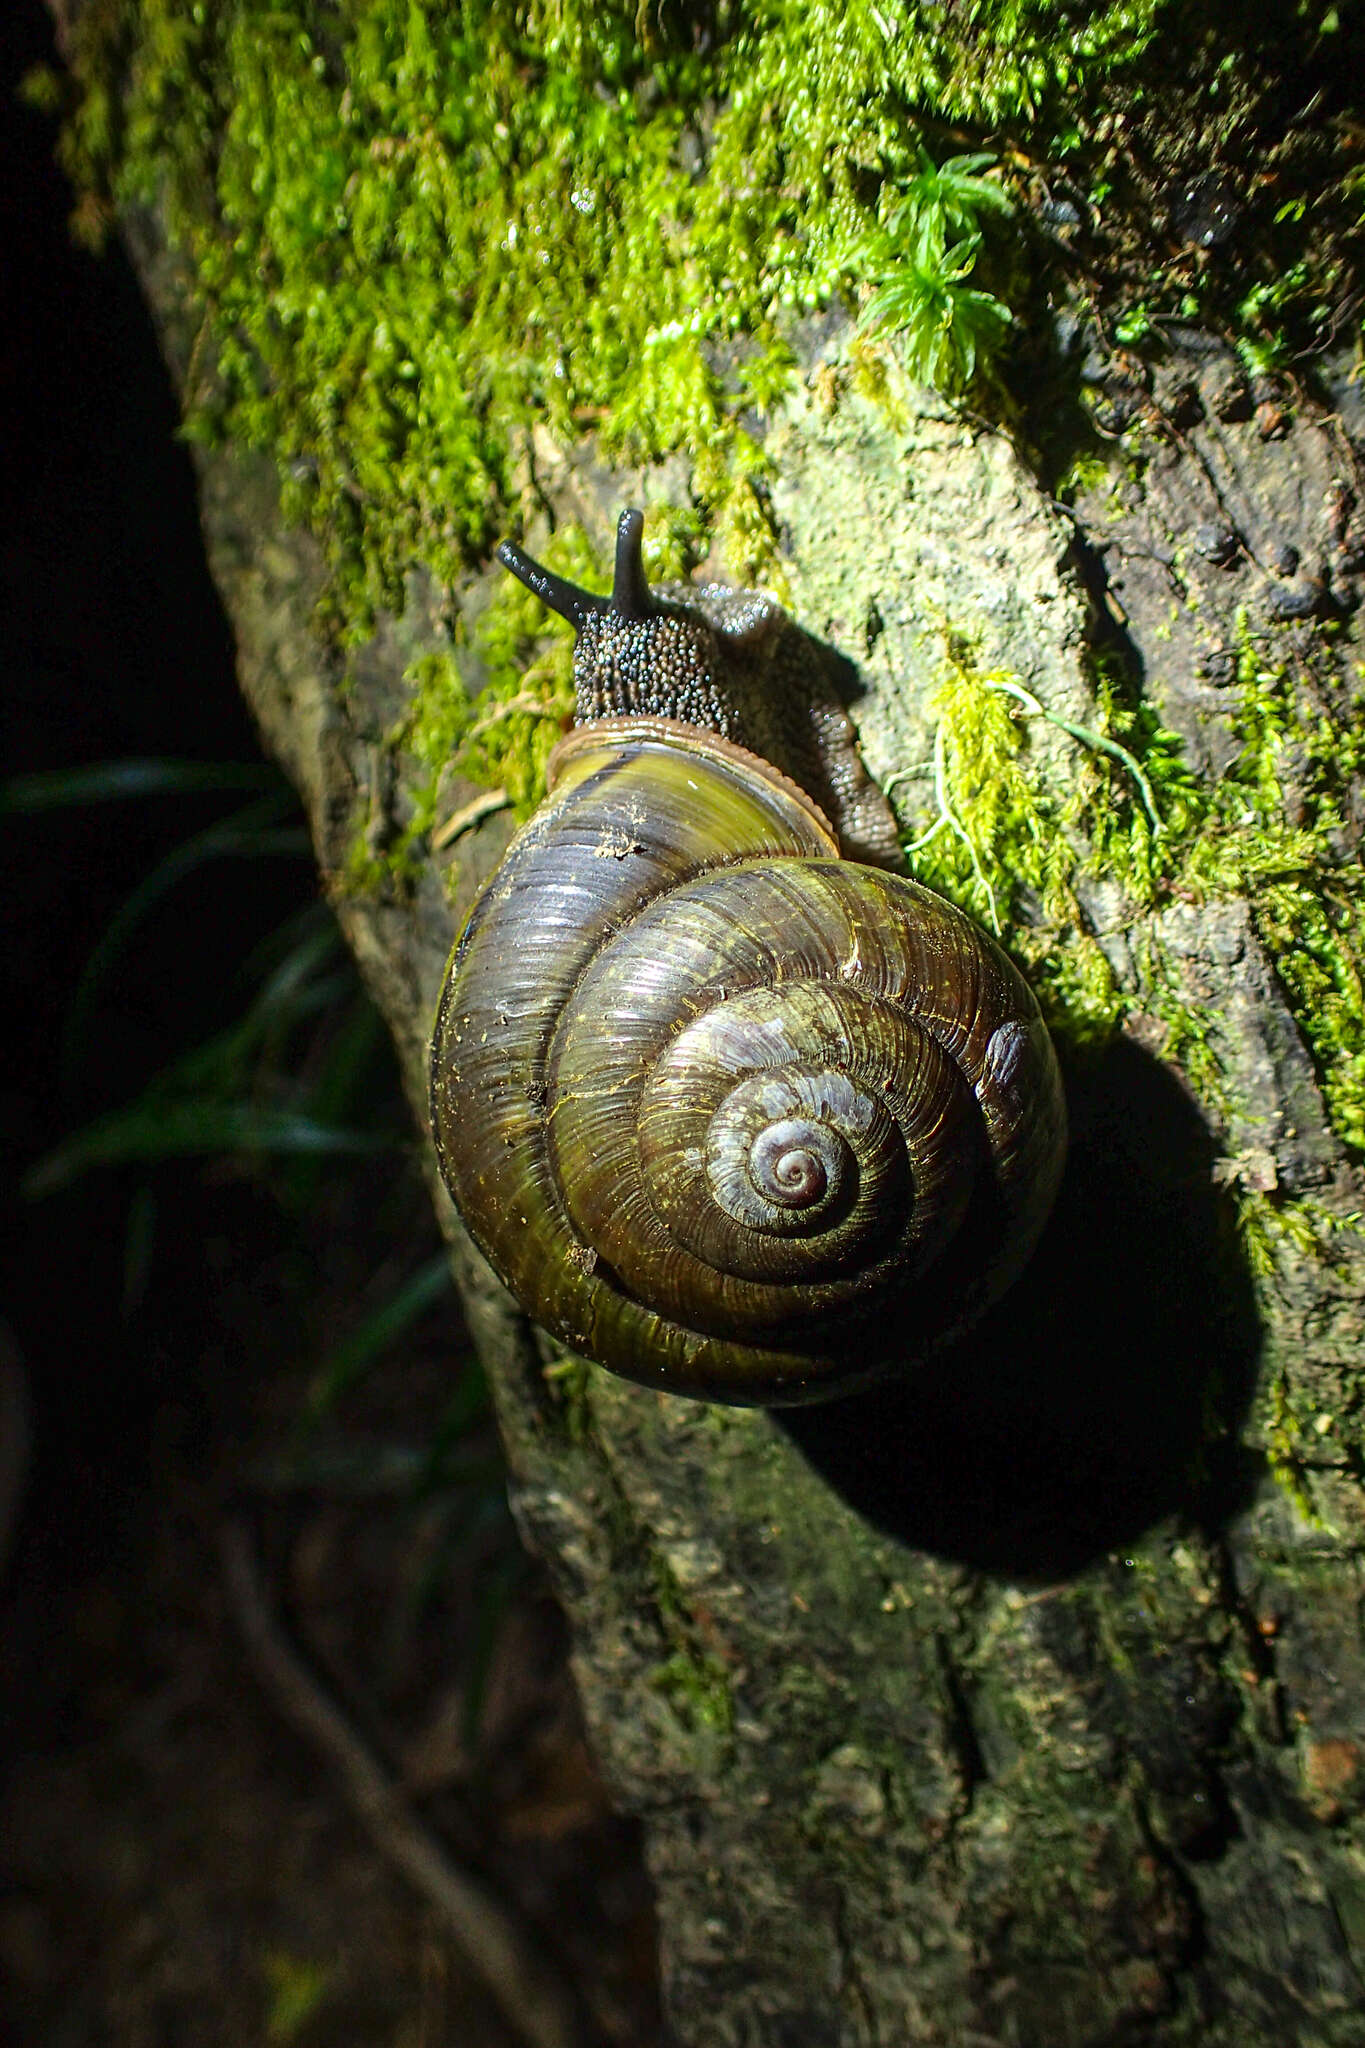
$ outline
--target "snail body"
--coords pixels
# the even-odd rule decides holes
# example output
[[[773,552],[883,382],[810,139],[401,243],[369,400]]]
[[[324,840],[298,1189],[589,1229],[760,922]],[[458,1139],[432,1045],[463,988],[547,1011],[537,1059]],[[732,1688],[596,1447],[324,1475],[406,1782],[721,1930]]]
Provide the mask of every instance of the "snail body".
[[[1062,1164],[1066,1129],[1056,1060],[1030,990],[1002,952],[962,912],[903,876],[846,858],[819,794],[874,857],[890,857],[874,791],[852,753],[818,744],[847,721],[818,680],[768,704],[773,667],[799,668],[799,637],[770,599],[722,590],[650,592],[640,562],[640,515],[623,514],[611,604],[563,584],[508,547],[502,560],[577,624],[578,725],[551,757],[548,801],[519,834],[475,905],[451,961],[433,1034],[431,1122],[443,1175],[468,1228],[519,1302],[569,1347],[634,1380],[701,1398],[772,1404],[821,1399],[930,1357],[1002,1292],[1027,1258],[1047,1216]],[[768,756],[744,744],[765,719]]]

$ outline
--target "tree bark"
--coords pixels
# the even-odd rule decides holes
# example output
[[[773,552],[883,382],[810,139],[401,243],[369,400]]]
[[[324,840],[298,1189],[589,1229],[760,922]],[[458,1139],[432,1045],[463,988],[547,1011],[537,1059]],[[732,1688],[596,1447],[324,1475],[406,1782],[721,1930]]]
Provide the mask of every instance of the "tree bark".
[[[1244,901],[1230,897],[1142,911],[1113,884],[1084,890],[1085,917],[1123,988],[1140,993],[1156,947],[1208,1021],[1219,1099],[1200,1101],[1144,1011],[1104,1054],[1068,1062],[1074,1150],[1053,1227],[1021,1286],[935,1380],[785,1417],[661,1397],[591,1369],[566,1379],[471,1247],[431,1173],[471,1327],[496,1395],[518,1518],[571,1616],[584,1709],[617,1798],[646,1824],[672,2026],[686,2048],[864,2048],[864,2044],[1304,2044],[1365,2043],[1365,1816],[1360,1455],[1350,1446],[1362,1260],[1349,1229],[1321,1250],[1285,1239],[1257,1273],[1226,1226],[1231,1182],[1286,1188],[1339,1218],[1359,1199],[1302,1038]],[[1233,751],[1224,675],[1241,604],[1293,614],[1288,545],[1314,570],[1356,471],[1344,421],[1305,407],[1279,440],[1204,403],[1185,427],[1157,415],[1146,476],[1065,511],[1047,500],[1011,442],[907,387],[881,406],[850,392],[822,405],[826,343],[767,432],[795,618],[857,663],[862,691],[853,708],[867,764],[881,780],[926,757],[944,621],[972,630],[983,668],[1008,669],[1058,717],[1092,726],[1095,617],[1127,637],[1162,713],[1213,775]],[[340,878],[357,833],[381,844],[408,798],[382,738],[402,709],[405,666],[439,638],[438,594],[414,574],[405,607],[342,669],[309,629],[323,567],[310,539],[281,525],[271,464],[219,451],[199,458],[204,531],[260,731],[305,797],[324,881],[398,1049],[418,1126],[425,1131],[426,1034],[462,910],[509,836],[506,817],[487,817],[389,899],[347,893]],[[537,473],[552,503],[602,535],[645,483],[542,448]],[[150,222],[128,227],[169,355],[178,353],[180,289]],[[1291,1489],[1268,1477],[1268,1389],[1311,1426]],[[1031,727],[1037,775],[1065,793],[1085,751],[1053,723]],[[1231,568],[1200,554],[1195,536],[1214,524],[1238,537]],[[477,792],[452,784],[448,812]]]

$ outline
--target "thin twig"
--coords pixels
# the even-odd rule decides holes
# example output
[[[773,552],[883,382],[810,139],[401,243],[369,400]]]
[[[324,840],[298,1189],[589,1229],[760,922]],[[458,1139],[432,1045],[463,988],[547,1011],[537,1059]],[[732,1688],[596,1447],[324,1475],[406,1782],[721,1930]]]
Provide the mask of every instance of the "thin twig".
[[[896,771],[882,784],[883,793],[890,802],[894,790],[901,784],[917,779],[932,772],[935,763],[931,760]]]
[[[906,857],[910,857],[932,842],[949,824],[947,815],[941,812],[931,825],[912,841],[905,844],[902,849]]]
[[[349,1802],[380,1850],[438,1910],[472,1968],[477,1971],[529,2048],[584,2048],[585,2034],[574,1992],[548,1960],[543,1942],[478,1878],[457,1868],[439,1842],[407,1809],[398,1790],[337,1707],[306,1668],[267,1604],[248,1531],[240,1521],[229,1521],[220,1531],[220,1554],[227,1594],[256,1676],[286,1719],[325,1757],[343,1783]]]
[[[475,720],[462,737],[462,745],[492,729],[508,717],[519,713],[540,718],[554,717],[554,713],[543,697],[533,692],[521,691],[509,698],[495,702],[492,707]]]
[[[448,817],[432,837],[432,851],[439,851],[490,816],[508,807],[511,801],[506,791],[500,787],[481,793]]]
[[[1150,782],[1136,757],[1118,742],[1094,729],[1067,719],[1050,710],[1031,692],[1013,679],[997,678],[986,681],[987,688],[1010,696],[1019,702],[1029,714],[1040,716],[1088,748],[1105,754],[1119,761],[1133,777],[1154,836],[1159,836],[1163,829]]]
[[[966,848],[973,874],[986,899],[992,928],[998,937],[1002,930],[999,919],[995,892],[982,866],[976,846],[963,822],[953,807],[948,785],[945,722],[940,721],[935,733],[934,773],[939,815],[934,825],[905,851],[912,853],[927,843],[945,826],[953,831]]]

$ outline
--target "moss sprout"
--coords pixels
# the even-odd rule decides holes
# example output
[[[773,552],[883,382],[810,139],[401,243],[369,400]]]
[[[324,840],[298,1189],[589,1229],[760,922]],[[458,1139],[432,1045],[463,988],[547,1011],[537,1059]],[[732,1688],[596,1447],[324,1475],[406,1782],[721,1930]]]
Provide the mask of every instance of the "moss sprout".
[[[1013,202],[1001,186],[981,174],[995,161],[987,152],[955,157],[936,167],[921,144],[920,167],[894,205],[885,225],[858,244],[850,254],[849,269],[872,279],[877,287],[858,320],[861,332],[893,331],[898,335],[907,371],[917,381],[950,393],[965,391],[981,375],[990,371],[1014,320],[1009,308],[994,294],[969,285],[983,241],[983,219],[1012,215]]]

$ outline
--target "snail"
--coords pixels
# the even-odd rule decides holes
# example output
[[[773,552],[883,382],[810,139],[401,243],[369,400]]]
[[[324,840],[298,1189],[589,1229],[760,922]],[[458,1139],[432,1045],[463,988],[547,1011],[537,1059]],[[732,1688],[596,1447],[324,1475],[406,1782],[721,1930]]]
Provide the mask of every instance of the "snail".
[[[431,1121],[443,1177],[471,1235],[528,1314],[574,1351],[652,1387],[732,1403],[793,1404],[845,1393],[891,1370],[921,1369],[1010,1285],[1042,1232],[1062,1168],[1066,1122],[1056,1058],[1032,992],[1004,954],[962,911],[902,874],[891,811],[861,764],[827,649],[797,629],[771,597],[718,585],[649,587],[641,558],[642,514],[622,513],[610,600],[569,584],[504,542],[501,563],[575,627],[576,724],[550,756],[548,800],[516,837],[470,913],[449,965],[432,1042]]]

